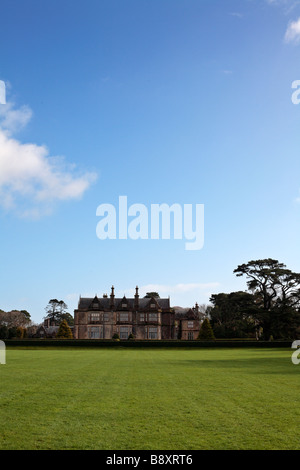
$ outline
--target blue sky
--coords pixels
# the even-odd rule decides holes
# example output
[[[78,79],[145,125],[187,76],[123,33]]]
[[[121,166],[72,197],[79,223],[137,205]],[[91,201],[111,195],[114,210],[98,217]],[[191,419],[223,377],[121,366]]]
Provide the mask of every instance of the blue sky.
[[[299,249],[300,221],[300,106],[292,103],[292,81],[300,79],[300,2],[291,0],[88,0],[1,0],[0,77],[6,84],[6,105],[0,104],[0,252],[1,274],[0,309],[27,309],[36,323],[42,321],[48,301],[53,298],[65,300],[72,314],[80,296],[108,293],[114,284],[116,295],[133,295],[137,284],[142,295],[149,290],[157,290],[162,297],[170,296],[172,305],[190,306],[209,302],[210,294],[247,288],[245,279],[236,278],[233,272],[237,265],[253,259],[272,257],[284,263],[292,270],[300,272]],[[129,204],[205,204],[205,244],[200,251],[186,251],[183,240],[99,240],[96,235],[96,208],[103,203],[118,205],[118,197],[126,194]]]

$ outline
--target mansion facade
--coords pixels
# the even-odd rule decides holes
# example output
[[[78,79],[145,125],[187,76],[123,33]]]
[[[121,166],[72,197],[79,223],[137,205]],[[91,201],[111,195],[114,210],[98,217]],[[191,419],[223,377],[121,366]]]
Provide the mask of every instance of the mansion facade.
[[[117,335],[122,340],[126,340],[132,335],[135,339],[146,340],[162,340],[179,339],[192,340],[197,339],[200,329],[200,323],[197,304],[193,309],[184,309],[184,313],[176,314],[176,308],[170,308],[170,298],[165,298],[149,297],[139,298],[138,287],[136,288],[134,297],[130,298],[116,298],[114,294],[114,288],[112,285],[110,297],[103,295],[103,297],[85,298],[80,297],[78,307],[74,312],[74,322],[73,335],[75,339],[111,339]]]

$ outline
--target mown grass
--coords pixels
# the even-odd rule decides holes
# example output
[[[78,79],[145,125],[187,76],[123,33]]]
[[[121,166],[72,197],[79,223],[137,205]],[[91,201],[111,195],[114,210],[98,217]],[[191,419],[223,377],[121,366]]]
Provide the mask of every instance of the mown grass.
[[[100,349],[12,348],[7,350],[6,365],[0,365],[0,449],[69,449],[144,450],[245,449],[300,449],[298,427],[300,415],[298,404],[300,367],[291,363],[291,349],[204,349],[198,350],[136,349]]]

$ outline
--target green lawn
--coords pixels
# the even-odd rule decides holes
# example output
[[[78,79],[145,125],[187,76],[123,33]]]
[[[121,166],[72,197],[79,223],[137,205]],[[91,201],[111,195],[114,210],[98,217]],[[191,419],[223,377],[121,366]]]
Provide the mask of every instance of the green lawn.
[[[168,349],[74,349],[12,348],[7,350],[6,365],[0,365],[0,449],[55,449],[160,450],[227,449],[300,449],[299,430],[300,414],[299,407],[300,367],[291,363],[292,350],[282,349]]]

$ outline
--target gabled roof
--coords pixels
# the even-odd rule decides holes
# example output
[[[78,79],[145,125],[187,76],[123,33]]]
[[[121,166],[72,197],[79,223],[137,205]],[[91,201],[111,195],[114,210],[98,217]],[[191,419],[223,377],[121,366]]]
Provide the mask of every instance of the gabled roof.
[[[175,315],[176,319],[184,319],[197,320],[198,318],[193,309],[191,308],[173,307],[174,312],[175,310]]]
[[[124,295],[122,299],[116,299],[115,298],[114,303],[116,310],[121,310],[123,309],[123,305],[126,305],[129,310],[132,306],[132,302],[130,302],[128,301],[133,299],[127,299],[125,295]]]
[[[98,298],[96,294],[95,296],[91,301],[90,305],[88,306],[91,308],[93,308],[93,305],[97,304],[100,305],[99,299]]]
[[[198,318],[197,317],[193,309],[190,308],[186,314],[185,317],[186,318],[189,320],[193,320]]]
[[[159,304],[158,300],[160,300],[159,298],[155,297],[145,297],[147,298],[143,299],[147,301],[146,306],[150,308],[152,307],[150,307],[153,303],[158,308],[160,308],[160,304]]]

